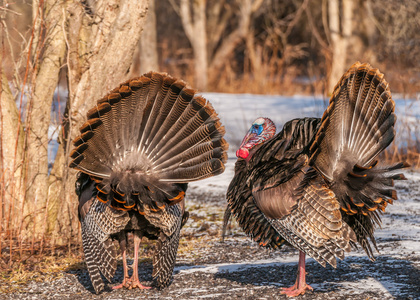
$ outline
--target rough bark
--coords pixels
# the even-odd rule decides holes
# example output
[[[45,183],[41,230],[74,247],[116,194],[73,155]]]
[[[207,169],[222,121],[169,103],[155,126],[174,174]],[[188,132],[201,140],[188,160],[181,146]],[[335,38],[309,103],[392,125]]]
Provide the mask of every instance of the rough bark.
[[[179,8],[176,9],[179,13],[185,33],[189,40],[193,49],[194,57],[194,63],[195,85],[198,89],[202,91],[207,89],[208,73],[207,48],[206,41],[207,41],[206,32],[206,0],[195,0],[191,2],[190,0],[181,0]]]
[[[27,123],[27,132],[25,164],[27,165],[27,171],[25,181],[26,192],[22,227],[25,232],[21,232],[22,238],[24,239],[32,235],[39,238],[42,234],[44,229],[44,222],[46,204],[48,191],[48,131],[50,123],[51,106],[54,92],[58,82],[58,75],[63,63],[66,49],[64,35],[64,19],[63,12],[65,1],[48,0],[44,2],[44,10],[46,30],[42,58],[36,72],[33,84],[33,96],[29,103]],[[38,41],[38,45],[42,44]]]
[[[1,153],[0,162],[0,194],[0,241],[4,238],[5,230],[14,229],[18,227],[20,213],[19,209],[22,205],[23,201],[21,188],[23,164],[23,128],[19,121],[19,113],[10,89],[8,81],[1,69],[0,96],[0,155]]]
[[[156,17],[155,8],[155,0],[149,0],[149,7],[147,17],[142,34],[140,40],[139,54],[140,66],[140,70],[139,75],[151,71],[158,71],[159,67],[158,62],[157,37]]]
[[[99,99],[120,83],[127,79],[128,73],[134,53],[139,41],[141,31],[144,25],[148,5],[147,1],[104,1],[96,1],[93,16],[82,15],[77,18],[80,23],[79,30],[73,31],[69,37],[69,54],[73,55],[73,59],[78,59],[80,63],[72,65],[74,69],[69,71],[69,97],[68,122],[65,128],[66,133],[63,142],[60,147],[53,169],[50,184],[48,205],[50,212],[49,230],[56,236],[63,238],[56,243],[66,243],[68,239],[79,235],[79,225],[77,219],[77,202],[74,190],[75,171],[66,167],[69,163],[68,156],[71,145],[66,141],[71,141],[78,135],[80,126],[86,119],[86,113],[94,104]],[[87,14],[75,6],[71,14]],[[54,218],[55,214],[57,221],[54,228]],[[59,167],[64,164],[64,168]]]

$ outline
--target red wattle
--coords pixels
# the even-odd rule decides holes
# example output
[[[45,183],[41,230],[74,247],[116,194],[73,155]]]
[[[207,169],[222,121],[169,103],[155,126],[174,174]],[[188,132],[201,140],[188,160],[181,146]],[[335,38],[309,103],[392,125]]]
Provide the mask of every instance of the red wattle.
[[[248,149],[244,148],[239,148],[241,149],[237,150],[236,155],[238,157],[245,159],[249,156],[249,152]]]

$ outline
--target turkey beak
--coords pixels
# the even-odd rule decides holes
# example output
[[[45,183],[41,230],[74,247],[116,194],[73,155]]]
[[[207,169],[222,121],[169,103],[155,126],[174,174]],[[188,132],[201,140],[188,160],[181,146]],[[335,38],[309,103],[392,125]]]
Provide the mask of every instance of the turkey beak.
[[[258,134],[257,134],[253,132],[249,132],[244,138],[241,144],[239,149],[237,150],[236,155],[239,158],[241,158],[246,159],[249,155],[249,150],[251,149],[257,144],[258,140]]]

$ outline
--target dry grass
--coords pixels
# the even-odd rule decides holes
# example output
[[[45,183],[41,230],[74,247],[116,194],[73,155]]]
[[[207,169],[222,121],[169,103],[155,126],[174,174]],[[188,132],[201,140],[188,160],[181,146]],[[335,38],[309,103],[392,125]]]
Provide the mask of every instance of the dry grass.
[[[21,291],[26,286],[28,282],[34,281],[39,282],[49,281],[62,277],[64,272],[72,270],[87,268],[83,260],[83,255],[80,246],[76,245],[72,245],[70,253],[68,247],[62,247],[54,249],[54,251],[49,250],[42,253],[38,252],[31,253],[29,252],[24,252],[18,261],[7,263],[7,257],[3,256],[2,258],[0,272],[0,293],[12,293]]]
[[[55,280],[61,278],[67,271],[86,269],[82,248],[78,245],[72,245],[70,251],[68,247],[62,247],[54,249],[54,251],[49,250],[42,253],[36,251],[32,254],[28,251],[24,251],[22,255],[18,261],[13,261],[10,265],[5,255],[0,262],[0,294],[23,292],[29,282],[42,282]],[[190,253],[197,249],[201,252],[207,250],[209,240],[217,240],[221,238],[217,235],[212,236],[194,237],[189,236],[181,238],[178,253],[178,257],[190,257]],[[153,249],[156,242],[143,238],[141,245],[139,263],[152,262]],[[128,258],[134,257],[132,243],[128,247]],[[118,264],[122,265],[121,257],[118,257]]]

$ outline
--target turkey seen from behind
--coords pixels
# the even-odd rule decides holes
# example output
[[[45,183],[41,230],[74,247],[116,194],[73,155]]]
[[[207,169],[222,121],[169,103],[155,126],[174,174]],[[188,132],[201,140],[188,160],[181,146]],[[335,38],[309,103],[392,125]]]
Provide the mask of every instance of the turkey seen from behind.
[[[72,159],[70,166],[80,171],[76,183],[76,192],[79,197],[79,219],[81,223],[83,247],[87,266],[94,289],[98,294],[105,287],[101,274],[110,282],[117,268],[117,253],[113,240],[118,240],[123,258],[124,277],[123,282],[112,288],[151,288],[142,285],[138,277],[138,254],[140,242],[143,237],[157,241],[153,258],[153,274],[154,284],[159,288],[163,288],[170,284],[179,242],[180,230],[188,218],[188,213],[185,209],[184,200],[188,183],[220,174],[224,171],[228,145],[223,138],[225,131],[212,105],[204,97],[199,96],[182,81],[162,73],[152,72],[125,82],[98,101],[96,105],[87,114],[87,121],[80,129],[81,134],[74,141],[75,148],[70,155]],[[134,252],[133,275],[129,277],[126,257],[127,235],[130,231],[134,235]]]
[[[327,263],[336,268],[336,258],[344,259],[344,254],[359,244],[373,261],[373,248],[377,250],[374,234],[375,228],[381,224],[381,214],[397,197],[393,181],[406,178],[397,171],[408,166],[404,161],[392,166],[378,164],[377,156],[393,141],[395,134],[394,126],[396,119],[394,112],[395,105],[383,74],[368,64],[355,63],[342,77],[335,87],[328,107],[321,118],[306,118],[290,120],[277,135],[274,123],[269,118],[258,118],[252,125],[236,154],[238,159],[235,165],[235,173],[227,192],[228,206],[225,213],[223,235],[230,217],[234,216],[243,230],[262,246],[276,248],[288,243],[300,251],[297,281],[291,288],[282,288],[281,293],[290,296],[300,295],[312,289],[305,281],[305,253],[325,267]]]

